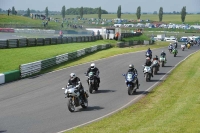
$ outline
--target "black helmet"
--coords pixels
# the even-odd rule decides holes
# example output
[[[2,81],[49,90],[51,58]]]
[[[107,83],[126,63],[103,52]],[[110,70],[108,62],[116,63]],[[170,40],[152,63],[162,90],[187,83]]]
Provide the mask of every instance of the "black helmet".
[[[147,49],[150,50],[150,48]]]
[[[132,65],[131,63],[129,66],[129,69],[133,69],[134,67],[133,63]]]

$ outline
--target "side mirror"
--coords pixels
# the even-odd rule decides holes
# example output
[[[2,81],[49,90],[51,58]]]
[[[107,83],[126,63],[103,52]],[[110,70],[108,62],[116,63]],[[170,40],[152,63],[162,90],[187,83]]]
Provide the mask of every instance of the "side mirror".
[[[122,76],[125,76],[125,74],[122,74]]]
[[[65,90],[65,88],[62,88],[62,90]]]

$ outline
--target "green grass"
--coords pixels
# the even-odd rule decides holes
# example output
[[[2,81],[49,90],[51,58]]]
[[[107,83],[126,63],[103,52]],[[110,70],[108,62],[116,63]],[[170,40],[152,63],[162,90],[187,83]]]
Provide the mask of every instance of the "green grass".
[[[100,44],[105,44],[110,43],[112,44],[116,42],[117,41],[111,40],[100,40],[95,42],[79,43],[62,44],[56,45],[49,45],[45,46],[29,47],[20,48],[4,49],[0,49],[0,58],[1,65],[0,63],[0,73],[12,70],[18,69],[20,64],[23,64],[36,61],[41,60],[62,54],[71,52],[85,48]]]
[[[167,79],[155,88],[151,92],[136,103],[127,108],[116,113],[111,116],[90,124],[83,127],[80,127],[67,132],[71,133],[130,133],[168,133],[200,133],[200,96],[200,90],[199,88],[200,84],[199,80],[200,74],[200,67],[199,69],[200,61],[199,59],[200,55],[200,51],[193,55],[188,59],[182,63],[176,68],[174,69]]]
[[[163,18],[163,22],[170,23],[182,23],[181,20],[181,15],[170,15],[166,14],[166,16],[164,13]],[[192,14],[190,15],[186,15],[185,23],[198,23],[196,22],[200,23],[200,14]],[[142,20],[146,20],[148,19],[154,21],[159,21],[158,15],[150,14],[142,14],[141,17]],[[124,19],[133,20],[137,20],[136,14],[122,14],[121,18]],[[117,14],[102,14],[102,18],[105,19],[113,19],[117,18]],[[96,14],[87,14],[82,16],[84,17],[82,18],[97,18],[98,15]],[[78,16],[76,15],[66,15],[66,18],[75,18]],[[51,16],[57,18],[61,18],[61,15],[53,15],[55,16]]]
[[[41,73],[44,73],[60,69],[76,65],[92,61],[105,58],[119,54],[122,54],[132,52],[138,51],[145,50],[150,47],[151,49],[163,47],[167,46],[170,43],[166,42],[157,42],[156,44],[152,45],[139,45],[132,47],[121,48],[115,47],[116,46],[114,45],[113,45],[114,47],[113,47],[109,49],[96,52],[89,55],[84,56],[76,59],[75,60],[66,62],[56,66],[50,68],[42,71]]]
[[[43,25],[42,24],[43,20],[37,19],[32,19],[28,17],[20,16],[16,15],[18,16],[12,15],[8,16],[5,14],[0,14],[0,23],[1,27],[2,27],[8,24],[11,26],[9,27],[15,27],[16,25],[21,26],[29,26],[42,28],[44,29]],[[182,23],[181,20],[181,15],[163,15],[163,22],[168,23]],[[111,23],[107,25],[103,25],[97,24],[99,25],[93,24],[87,24],[87,22],[89,20],[81,20],[75,21],[71,19],[67,21],[79,25],[83,25],[86,27],[99,27],[113,25],[113,23]],[[69,29],[73,29],[71,28],[66,26],[66,21],[64,24],[64,28],[61,28],[61,22],[57,23],[53,21],[50,21],[47,26],[46,29],[55,29],[59,30],[62,29],[64,30]],[[187,15],[186,18],[185,23],[192,24],[200,23],[200,14],[193,14],[191,15]],[[148,19],[152,21],[158,21],[158,15],[148,14],[142,14],[140,18],[144,20]],[[122,19],[134,20],[138,20],[137,19],[135,14],[122,14]],[[113,19],[117,18],[117,15],[115,14],[102,14],[102,19]],[[85,18],[97,18],[97,14],[90,14],[82,16]],[[75,18],[78,16],[76,15],[66,15],[66,18]],[[50,15],[50,17],[57,18],[61,18],[61,15]],[[150,30],[156,30],[154,29],[147,29]],[[85,21],[86,23],[82,23]],[[80,30],[82,29],[77,29]]]
[[[146,40],[150,40],[150,38],[145,34],[140,35],[142,36],[137,36],[133,38],[134,37],[124,38],[123,39],[122,41],[139,41]]]

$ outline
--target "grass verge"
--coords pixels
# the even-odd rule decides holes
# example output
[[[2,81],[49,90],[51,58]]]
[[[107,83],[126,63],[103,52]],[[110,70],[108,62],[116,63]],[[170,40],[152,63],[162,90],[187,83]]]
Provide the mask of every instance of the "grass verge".
[[[199,51],[180,64],[179,66],[172,71],[168,78],[153,90],[145,97],[136,103],[125,109],[118,112],[111,116],[98,121],[83,127],[80,127],[67,132],[72,133],[112,133],[110,132],[125,133],[131,132],[138,133],[170,133],[174,132],[179,133],[200,133],[200,96],[200,90],[199,88],[200,84],[199,80],[200,74],[200,67],[199,69],[200,61],[199,59],[200,55],[200,51]]]

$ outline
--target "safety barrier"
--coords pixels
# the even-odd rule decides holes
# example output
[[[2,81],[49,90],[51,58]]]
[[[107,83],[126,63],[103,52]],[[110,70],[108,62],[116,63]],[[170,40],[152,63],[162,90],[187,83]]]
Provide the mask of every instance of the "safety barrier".
[[[14,29],[12,28],[0,28],[0,32],[5,32],[14,33]]]
[[[3,72],[5,73],[0,73],[0,84],[6,83],[20,79],[20,71],[18,70],[13,70],[15,71]]]
[[[117,43],[117,47],[121,47],[119,48],[124,47],[128,47],[136,45],[141,45],[139,44],[146,45],[153,44],[153,42],[152,41],[144,40],[142,41],[135,41],[121,42]]]
[[[55,44],[63,44],[67,43],[82,42],[89,42],[99,40],[103,38],[100,36],[79,36],[77,37],[67,37],[59,38],[61,37],[55,38],[28,38],[16,39],[0,40],[0,48],[13,48],[22,47],[35,46],[39,46]]]
[[[25,64],[21,64],[19,67],[20,71],[20,77],[23,78],[40,72],[40,71],[45,69],[56,65],[67,61],[72,60],[85,55],[96,51],[98,50],[102,50],[111,47],[111,45],[109,44],[102,44],[104,45],[100,45],[89,47],[91,48],[85,48],[80,50],[74,51],[76,52],[67,53],[50,58],[43,60],[38,61]],[[4,79],[0,77],[0,83],[2,79],[3,80]]]

